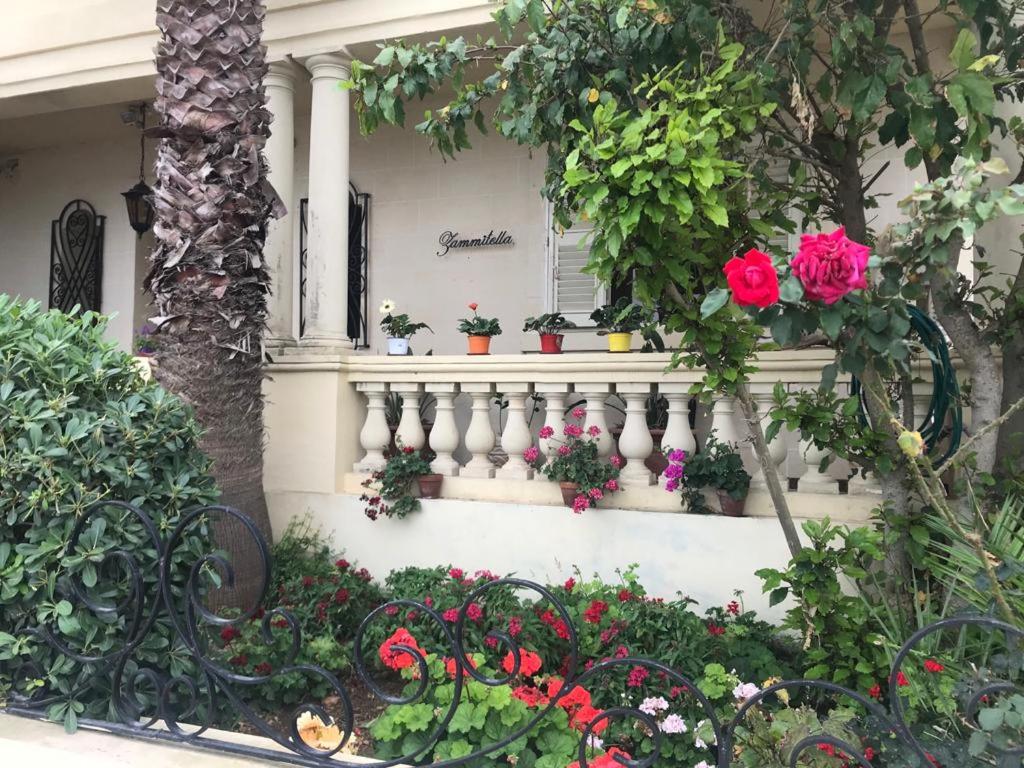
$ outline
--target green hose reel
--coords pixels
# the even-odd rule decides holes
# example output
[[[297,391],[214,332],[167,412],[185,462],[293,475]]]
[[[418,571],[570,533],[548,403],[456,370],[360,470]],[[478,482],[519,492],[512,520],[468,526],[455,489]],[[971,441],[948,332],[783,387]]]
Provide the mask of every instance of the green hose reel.
[[[963,434],[963,413],[957,376],[951,361],[949,345],[940,326],[931,318],[911,304],[908,308],[911,324],[911,330],[918,335],[930,358],[932,373],[932,392],[928,410],[916,428],[924,440],[928,455],[937,469],[959,449]],[[854,376],[851,382],[851,394],[860,397],[860,416],[862,423],[869,424],[861,382]],[[941,439],[949,437],[947,448],[939,455]],[[947,417],[950,423],[947,429]]]

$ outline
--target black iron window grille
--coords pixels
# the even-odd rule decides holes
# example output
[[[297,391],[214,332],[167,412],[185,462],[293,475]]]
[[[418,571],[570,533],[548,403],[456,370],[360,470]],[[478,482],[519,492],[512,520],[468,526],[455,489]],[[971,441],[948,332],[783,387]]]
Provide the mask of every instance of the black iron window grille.
[[[368,311],[369,221],[371,194],[361,192],[350,182],[349,211],[347,333],[356,349],[367,348],[369,344],[368,331]],[[308,197],[300,200],[300,241],[299,245],[300,265],[300,337],[305,335],[306,322],[308,233]]]
[[[95,209],[86,201],[77,198],[66,205],[58,218],[51,222],[50,272],[49,283],[49,308],[68,312],[77,305],[84,310],[100,311],[101,306],[102,269],[105,217],[97,215]]]
[[[132,504],[111,501],[94,504],[78,518],[65,551],[73,553],[88,549],[89,531],[100,518],[116,521],[130,545],[90,557],[95,567],[89,586],[80,571],[62,580],[63,597],[72,607],[40,625],[16,633],[34,637],[59,656],[82,664],[87,678],[78,690],[51,690],[39,684],[46,674],[33,663],[0,655],[0,671],[15,681],[6,711],[36,719],[89,688],[109,696],[110,721],[80,719],[79,724],[137,738],[173,742],[248,757],[313,767],[366,765],[335,757],[354,733],[353,699],[337,676],[320,666],[296,661],[303,643],[297,617],[285,608],[259,609],[271,576],[270,549],[249,517],[231,508],[215,506],[189,510],[166,537],[147,514]],[[490,619],[490,600],[500,601],[502,590],[531,593],[548,604],[552,617],[564,623],[567,649],[561,686],[526,722],[463,755],[431,764],[434,768],[482,765],[524,736],[544,727],[573,692],[611,672],[644,668],[652,679],[687,696],[694,712],[712,726],[704,744],[707,765],[728,768],[750,765],[734,749],[749,712],[761,704],[785,704],[789,696],[836,697],[859,710],[862,727],[856,738],[827,729],[806,734],[791,748],[789,765],[796,767],[819,750],[843,754],[847,765],[872,768],[874,749],[895,750],[901,767],[928,768],[935,765],[908,716],[908,684],[902,670],[920,653],[927,654],[938,633],[986,632],[981,648],[1001,635],[1017,657],[1024,630],[983,615],[946,618],[916,631],[896,654],[890,674],[888,708],[866,694],[820,680],[794,680],[769,683],[737,702],[734,714],[722,717],[695,682],[658,660],[640,657],[610,658],[584,667],[578,635],[569,610],[550,589],[525,579],[507,578],[481,583],[466,597],[453,623],[426,603],[401,598],[376,608],[362,621],[355,635],[353,659],[356,675],[373,695],[392,706],[419,707],[430,686],[427,653],[412,640],[390,644],[388,653],[405,654],[419,671],[403,694],[386,688],[369,662],[376,654],[363,648],[368,626],[411,611],[437,627],[454,687],[452,702],[433,711],[432,723],[406,754],[375,765],[425,764],[423,757],[455,727],[456,712],[467,699],[470,680],[491,688],[513,684],[523,658],[521,645],[501,621],[485,638],[514,660],[507,676],[486,677],[468,655],[482,649],[466,646],[466,627]],[[205,569],[217,569],[227,585],[233,584],[233,572],[225,555],[192,553],[195,562],[176,563],[194,526],[216,519],[239,526],[259,554],[263,585],[260,602],[229,616],[210,609],[201,586]],[[317,702],[299,704],[286,726],[269,722],[249,704],[276,676],[297,674],[326,683],[336,696],[342,713],[336,720]],[[218,654],[210,636],[252,621],[259,622],[265,643],[286,640],[289,661],[266,673],[239,674]],[[593,762],[587,747],[608,721],[632,722],[650,735],[645,754],[614,760],[627,768],[651,768],[658,760],[666,737],[650,713],[624,700],[622,706],[593,712],[580,730],[578,754],[581,768]],[[980,657],[970,686],[956,696],[964,723],[977,724],[980,707],[1019,691],[1020,659],[1004,665],[997,680]],[[152,670],[134,659],[138,650],[158,638],[153,631],[158,622],[171,627],[178,670]],[[84,648],[73,632],[86,611],[123,629],[120,647]],[[224,740],[208,733],[223,709],[287,751]],[[337,743],[327,748],[306,743],[296,723],[306,715],[338,727]],[[1019,765],[1024,748],[992,742],[988,748],[999,766]]]

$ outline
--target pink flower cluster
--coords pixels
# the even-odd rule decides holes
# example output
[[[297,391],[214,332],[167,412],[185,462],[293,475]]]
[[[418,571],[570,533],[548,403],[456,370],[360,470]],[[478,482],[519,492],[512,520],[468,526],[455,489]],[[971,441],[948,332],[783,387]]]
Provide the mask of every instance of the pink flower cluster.
[[[564,424],[563,433],[566,437],[575,438],[581,437],[583,433],[582,427],[572,424]]]

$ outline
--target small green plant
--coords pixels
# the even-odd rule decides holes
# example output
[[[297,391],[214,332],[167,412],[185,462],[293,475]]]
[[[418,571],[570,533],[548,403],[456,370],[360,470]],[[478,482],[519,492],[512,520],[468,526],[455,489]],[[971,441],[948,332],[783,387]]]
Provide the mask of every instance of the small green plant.
[[[576,484],[577,494],[572,505],[574,512],[580,513],[594,505],[607,493],[619,490],[618,478],[621,461],[615,456],[607,463],[599,456],[597,440],[602,431],[595,424],[585,430],[578,425],[569,423],[564,426],[562,438],[556,438],[552,427],[546,425],[540,430],[539,437],[558,445],[554,453],[541,469],[544,475],[555,482]],[[539,451],[534,445],[524,451],[524,459],[531,465],[539,460]],[[584,408],[578,406],[572,410],[572,416],[578,420],[585,416]]]
[[[628,298],[624,296],[613,304],[607,304],[594,310],[591,314],[590,318],[598,328],[600,334],[617,333],[630,333],[639,331],[652,322],[653,316],[651,312],[640,304],[635,303]]]
[[[396,304],[389,300],[384,300],[379,309],[382,316],[380,323],[381,328],[390,338],[409,338],[421,329],[432,330],[427,324],[419,322],[412,322],[408,314],[395,314]]]
[[[566,329],[572,329],[577,327],[573,321],[567,319],[559,312],[543,314],[537,317],[529,317],[524,322],[523,331],[528,332],[532,331],[542,335],[553,334],[557,334]]]
[[[157,352],[158,344],[156,335],[157,327],[150,323],[146,323],[137,332],[133,340],[133,351],[140,356],[151,356]]]
[[[417,479],[432,472],[429,462],[422,456],[421,452],[410,446],[404,446],[398,441],[396,450],[388,457],[384,468],[375,472],[361,484],[368,490],[359,498],[366,503],[365,514],[373,521],[381,516],[402,518],[420,509],[420,500],[412,494],[412,485]]]
[[[499,335],[502,333],[499,320],[495,318],[486,318],[482,317],[477,313],[478,305],[476,302],[468,303],[468,308],[473,311],[473,317],[460,319],[457,328],[460,333],[472,336],[486,336],[491,337]]]
[[[814,679],[824,679],[879,696],[888,678],[890,663],[885,638],[873,630],[872,606],[860,596],[847,594],[842,588],[841,577],[845,576],[856,581],[866,578],[872,564],[883,560],[882,535],[867,527],[851,529],[834,525],[826,518],[820,522],[807,521],[802,528],[810,544],[793,558],[785,570],[761,569],[755,573],[763,580],[764,591],[770,593],[770,605],[776,605],[792,595],[797,604],[787,613],[785,626],[803,635],[805,665],[804,676]]]
[[[711,512],[701,491],[707,487],[725,494],[738,501],[745,499],[748,495],[751,478],[743,465],[742,457],[732,445],[719,441],[713,431],[708,437],[704,451],[688,457],[679,456],[677,462],[671,459],[672,454],[679,454],[673,451],[670,455],[671,463],[681,464],[685,460],[685,483],[671,485],[670,490],[674,492],[678,487],[681,491],[683,503],[692,511],[700,513]]]

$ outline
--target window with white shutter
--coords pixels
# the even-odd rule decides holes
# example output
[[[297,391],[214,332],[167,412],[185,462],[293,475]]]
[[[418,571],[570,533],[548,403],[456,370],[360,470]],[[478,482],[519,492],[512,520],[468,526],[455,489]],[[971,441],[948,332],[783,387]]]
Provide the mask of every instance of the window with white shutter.
[[[591,326],[590,314],[598,307],[607,302],[607,291],[594,276],[582,272],[589,259],[589,240],[585,240],[592,227],[582,222],[566,231],[553,227],[549,230],[550,247],[549,251],[550,271],[550,310],[560,312],[579,326]]]

